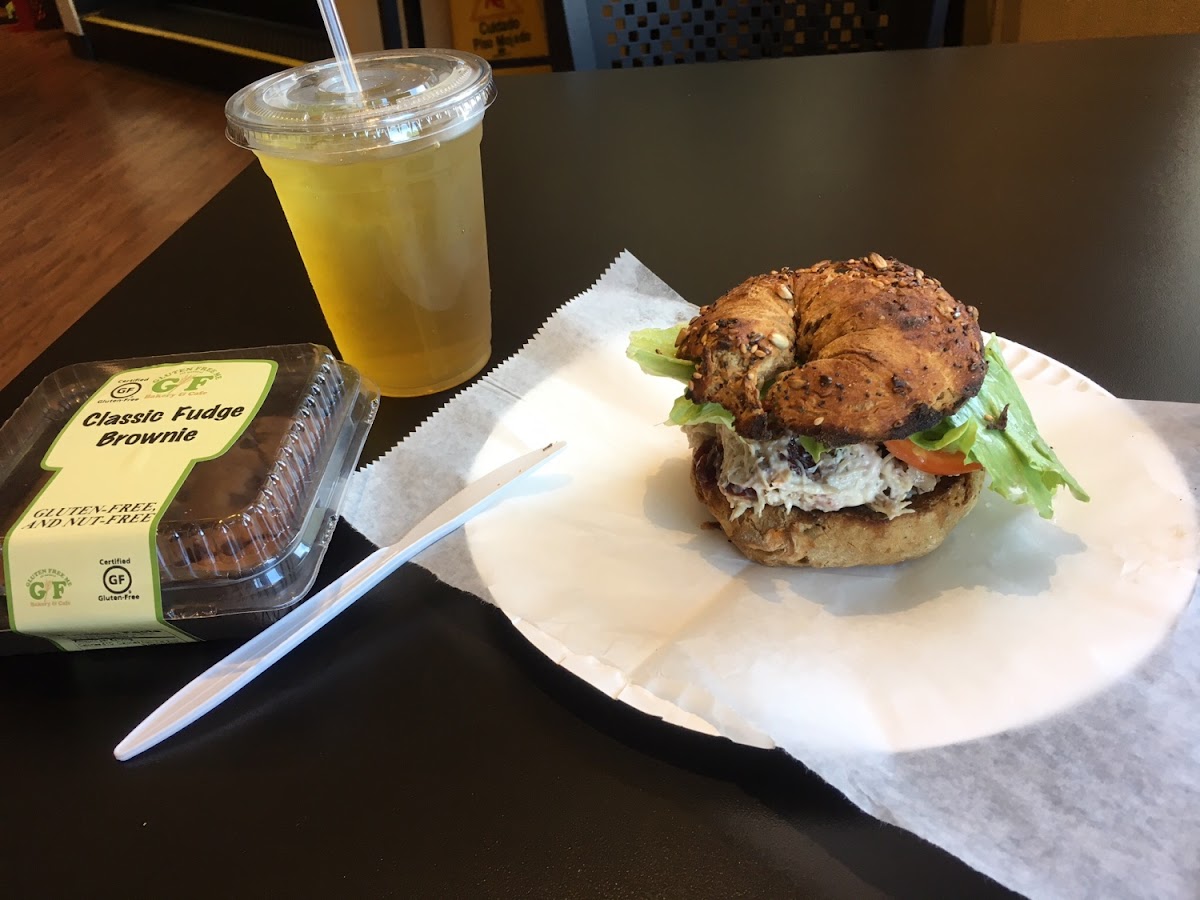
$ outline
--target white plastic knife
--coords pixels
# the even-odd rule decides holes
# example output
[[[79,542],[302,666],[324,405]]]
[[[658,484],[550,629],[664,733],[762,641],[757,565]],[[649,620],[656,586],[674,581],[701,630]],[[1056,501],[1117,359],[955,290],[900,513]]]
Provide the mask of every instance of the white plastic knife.
[[[115,747],[113,756],[125,762],[183,729],[226,700],[339,614],[398,567],[462,525],[496,499],[501,489],[538,467],[565,446],[565,442],[556,442],[509,462],[467,486],[427,516],[397,543],[376,551],[312,597],[186,685],[149,716]]]

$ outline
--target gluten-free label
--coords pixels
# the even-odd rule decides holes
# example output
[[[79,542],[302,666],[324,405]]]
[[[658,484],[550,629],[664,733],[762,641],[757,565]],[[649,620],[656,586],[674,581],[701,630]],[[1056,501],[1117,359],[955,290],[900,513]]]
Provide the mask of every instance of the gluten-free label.
[[[45,455],[41,466],[53,476],[8,533],[3,547],[9,622],[14,631],[46,637],[65,650],[135,646],[193,640],[163,619],[156,532],[161,518],[196,463],[219,457],[230,449],[254,419],[274,380],[277,364],[269,360],[222,360],[172,364],[128,370],[115,374],[77,410]]]

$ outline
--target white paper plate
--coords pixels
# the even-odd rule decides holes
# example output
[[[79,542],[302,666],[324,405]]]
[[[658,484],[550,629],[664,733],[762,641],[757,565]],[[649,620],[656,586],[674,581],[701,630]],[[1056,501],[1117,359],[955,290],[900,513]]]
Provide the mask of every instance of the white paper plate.
[[[1166,449],[1121,402],[1082,374],[1021,344],[1003,342],[1005,359],[1023,385],[1040,427],[1094,497],[1086,507],[1062,496],[1053,526],[989,493],[935,554],[904,566],[850,570],[781,570],[747,564],[718,534],[697,529],[701,517],[687,482],[687,444],[675,429],[656,427],[678,389],[664,379],[647,379],[625,361],[620,347],[581,362],[533,391],[507,414],[475,461],[472,478],[511,456],[526,435],[544,432],[546,408],[558,410],[553,432],[570,446],[546,468],[562,477],[564,490],[520,495],[470,523],[465,531],[475,565],[495,600],[525,637],[551,660],[620,702],[684,728],[767,749],[775,743],[755,721],[795,730],[817,744],[855,750],[909,750],[966,740],[1035,722],[1084,700],[1139,664],[1168,632],[1190,595],[1196,564],[1196,524],[1190,500],[1160,516],[1157,505],[1189,496],[1186,480]],[[689,619],[685,641],[654,630],[673,615],[703,617],[711,611],[687,608],[689,592],[722,592],[715,634]],[[1134,443],[1153,483],[1147,491],[1121,484],[1115,473],[1141,471],[1118,465],[1124,441]],[[1081,433],[1073,409],[1103,403],[1108,441]],[[612,377],[620,402],[600,413],[587,405],[596,379]],[[738,659],[738,641],[764,642],[763,661]],[[789,635],[795,635],[797,663],[766,646]],[[777,681],[797,688],[796,710],[775,692]],[[1120,521],[1125,514],[1143,516],[1135,538]]]

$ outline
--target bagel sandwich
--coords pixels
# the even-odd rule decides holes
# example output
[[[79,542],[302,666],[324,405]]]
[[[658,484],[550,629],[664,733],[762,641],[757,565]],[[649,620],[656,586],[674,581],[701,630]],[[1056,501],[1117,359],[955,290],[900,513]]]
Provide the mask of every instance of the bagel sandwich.
[[[937,280],[902,262],[873,253],[863,258],[774,271],[747,279],[680,326],[634,332],[627,353],[646,373],[674,378],[686,384],[667,421],[684,429],[692,452],[691,479],[696,494],[734,545],[748,558],[769,565],[836,567],[897,563],[931,553],[975,504],[985,484],[1009,501],[1031,505],[1049,519],[1056,490],[1064,486],[1080,502],[1089,499],[1040,434],[994,339],[984,340],[976,310],[954,299]]]

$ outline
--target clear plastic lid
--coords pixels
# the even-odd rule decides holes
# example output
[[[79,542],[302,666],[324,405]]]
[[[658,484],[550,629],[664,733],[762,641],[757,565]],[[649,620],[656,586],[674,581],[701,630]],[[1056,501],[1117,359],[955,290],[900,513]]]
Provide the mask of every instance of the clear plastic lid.
[[[391,50],[355,55],[355,63],[363,94],[348,93],[336,60],[326,60],[271,75],[240,90],[226,103],[227,135],[234,144],[274,155],[323,160],[348,154],[387,148],[406,150],[455,136],[473,126],[495,98],[494,77],[487,61],[473,54],[454,51],[422,49],[416,50]]]
[[[272,385],[241,437],[221,455],[193,465],[159,519],[155,539],[164,618],[196,637],[222,637],[250,633],[287,611],[310,589],[331,534],[346,481],[355,465],[379,403],[378,390],[323,346],[303,344],[77,364],[51,373],[0,428],[0,554],[18,516],[38,497],[52,475],[41,463],[62,428],[111,376],[132,368],[180,362],[262,359],[278,364]],[[9,587],[0,566],[0,656],[14,651],[6,598]]]

